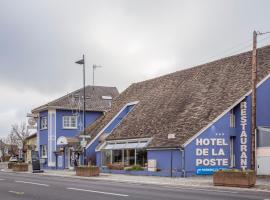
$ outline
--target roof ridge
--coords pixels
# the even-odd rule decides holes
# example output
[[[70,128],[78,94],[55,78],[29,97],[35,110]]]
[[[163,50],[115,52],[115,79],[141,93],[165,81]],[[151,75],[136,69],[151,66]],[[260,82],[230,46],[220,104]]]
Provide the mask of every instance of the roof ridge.
[[[168,76],[169,78],[169,76],[177,73],[184,72],[196,69],[202,67],[209,67],[209,65],[219,62],[220,62],[231,59],[235,58],[239,58],[239,56],[243,56],[249,53],[251,54],[252,52],[252,50],[248,51],[247,51],[240,53],[229,56],[224,57],[219,59],[204,63],[189,67],[172,72],[167,74],[161,75],[156,77],[141,81],[132,84],[138,84],[148,82],[154,81],[154,80],[167,77]],[[257,47],[257,51],[264,50],[262,49],[269,48],[270,46],[270,45],[265,45],[265,46],[258,48]]]
[[[32,112],[42,107],[46,106],[50,106],[50,105],[58,102],[66,98],[68,98],[69,95],[75,94],[81,92],[84,88],[82,87],[74,91],[70,92],[69,92],[66,94],[58,98],[48,102],[44,104],[33,109]],[[92,87],[95,88],[104,88],[117,89],[117,87],[113,86],[100,86],[86,85],[85,87],[86,91],[87,89]]]

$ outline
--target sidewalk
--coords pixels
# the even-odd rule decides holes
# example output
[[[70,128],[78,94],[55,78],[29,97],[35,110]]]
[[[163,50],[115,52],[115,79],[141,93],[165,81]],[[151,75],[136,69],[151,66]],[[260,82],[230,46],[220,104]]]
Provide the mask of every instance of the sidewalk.
[[[172,187],[201,187],[199,188],[225,189],[223,188],[234,190],[249,190],[263,191],[270,192],[270,176],[264,177],[257,177],[256,186],[253,188],[241,188],[231,187],[213,186],[212,180],[212,176],[198,176],[185,178],[177,177],[172,178],[168,177],[144,176],[138,176],[118,174],[114,174],[102,173],[97,177],[81,177],[75,175],[75,171],[67,170],[45,170],[44,173],[33,174],[35,175],[48,176],[54,176],[81,179],[92,181],[93,180],[102,180],[120,182],[138,184],[145,184],[158,185]],[[7,172],[13,172],[9,169],[3,169],[0,171]],[[32,174],[31,172],[17,172],[22,173]]]
[[[110,181],[123,182],[139,184],[146,184],[159,185],[175,187],[183,186],[187,187],[220,188],[226,188],[222,187],[213,186],[212,176],[199,176],[184,178],[179,177],[173,178],[167,177],[145,176],[138,176],[118,174],[111,174],[103,173],[98,177],[79,177],[75,175],[75,171],[65,170],[47,170],[41,175],[48,176],[52,176],[71,177],[80,179],[95,180],[103,180]],[[253,190],[270,191],[270,177],[258,177],[255,188],[245,188],[225,187],[228,188],[238,190],[238,189],[245,190]]]

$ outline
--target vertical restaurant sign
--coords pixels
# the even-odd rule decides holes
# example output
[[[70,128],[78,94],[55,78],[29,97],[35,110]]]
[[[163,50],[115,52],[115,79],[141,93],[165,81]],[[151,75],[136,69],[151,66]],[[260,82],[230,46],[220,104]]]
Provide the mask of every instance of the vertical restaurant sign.
[[[244,101],[240,103],[241,117],[240,124],[241,128],[240,143],[240,166],[242,170],[246,170],[247,168],[247,103],[248,102]]]

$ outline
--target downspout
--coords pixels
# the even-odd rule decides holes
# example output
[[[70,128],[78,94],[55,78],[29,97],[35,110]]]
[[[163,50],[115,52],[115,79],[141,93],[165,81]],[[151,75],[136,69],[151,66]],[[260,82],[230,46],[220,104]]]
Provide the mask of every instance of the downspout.
[[[182,177],[186,177],[185,162],[185,150],[186,149],[182,148],[180,150],[182,158],[182,163],[181,161],[182,164],[182,168],[181,166],[182,170]]]

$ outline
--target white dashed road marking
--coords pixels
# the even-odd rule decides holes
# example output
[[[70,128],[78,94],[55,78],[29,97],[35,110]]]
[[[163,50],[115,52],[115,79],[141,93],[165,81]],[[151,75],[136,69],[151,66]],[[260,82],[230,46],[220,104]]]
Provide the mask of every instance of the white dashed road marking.
[[[91,190],[89,190],[77,188],[66,188],[69,190],[83,191],[87,192],[96,193],[109,195],[118,196],[127,197],[130,195],[115,193],[106,192]]]
[[[14,181],[17,183],[22,183],[34,185],[42,186],[49,187],[49,185],[40,183],[31,182],[19,181]]]
[[[11,193],[18,195],[23,195],[25,193],[23,192],[11,191],[8,192]]]

